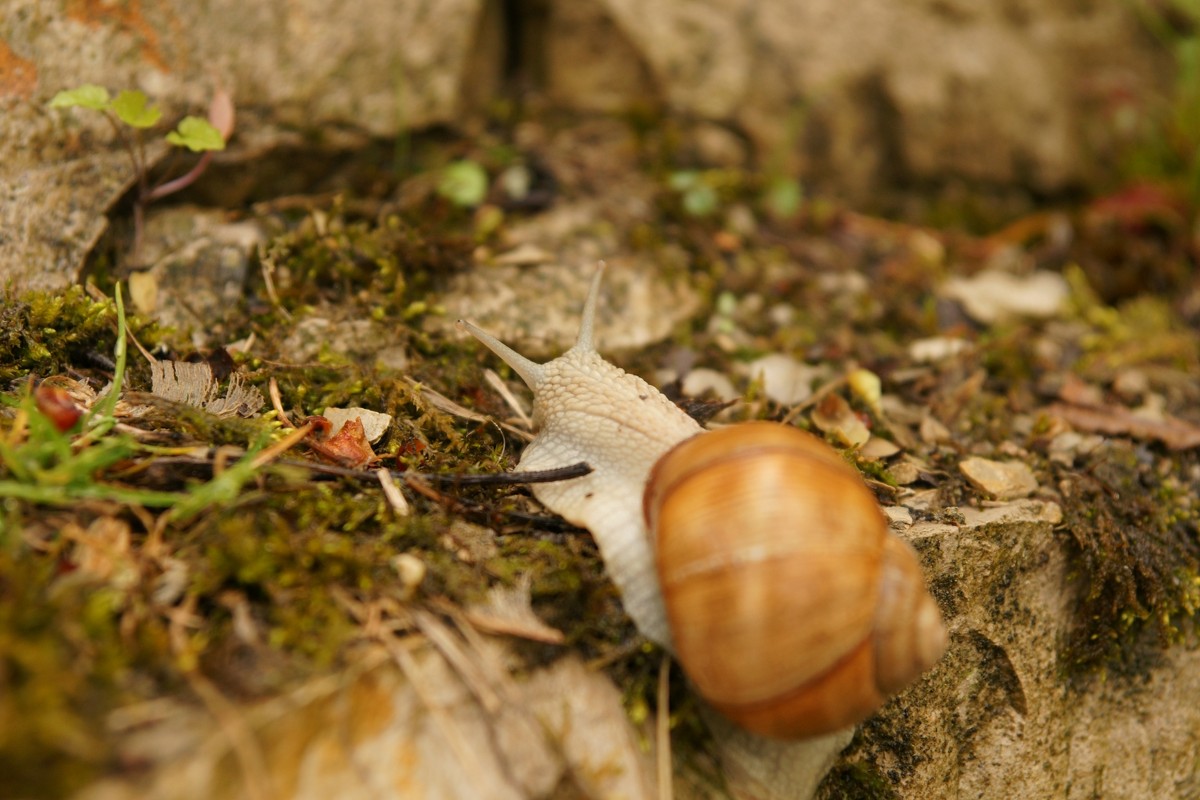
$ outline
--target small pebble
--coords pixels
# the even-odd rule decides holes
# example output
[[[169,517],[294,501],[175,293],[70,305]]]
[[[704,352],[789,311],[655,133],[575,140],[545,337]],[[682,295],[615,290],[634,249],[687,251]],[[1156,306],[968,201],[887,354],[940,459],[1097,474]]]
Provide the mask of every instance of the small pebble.
[[[1035,318],[1050,318],[1057,314],[1068,296],[1070,288],[1061,274],[1045,271],[1037,271],[1021,277],[992,268],[969,278],[955,277],[947,281],[943,288],[944,294],[960,303],[971,318],[983,324],[991,324],[1007,317],[1016,316]]]
[[[976,457],[970,457],[960,462],[959,467],[969,482],[978,490],[996,499],[1007,500],[1025,497],[1037,489],[1038,483],[1029,467],[1023,463],[1012,461],[1002,462]]]
[[[386,431],[392,420],[390,415],[359,407],[341,408],[330,407],[325,409],[322,415],[333,425],[330,436],[335,436],[348,421],[357,418],[362,422],[365,436],[368,442],[374,443],[380,440]]]

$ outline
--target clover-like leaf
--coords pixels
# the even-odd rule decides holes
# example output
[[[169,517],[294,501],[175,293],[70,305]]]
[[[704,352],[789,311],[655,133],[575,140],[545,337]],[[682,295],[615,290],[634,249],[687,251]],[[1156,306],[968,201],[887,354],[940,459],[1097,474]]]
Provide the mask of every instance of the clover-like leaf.
[[[106,110],[110,105],[110,97],[108,91],[103,87],[92,84],[85,84],[73,89],[60,91],[51,99],[49,106],[53,108],[61,108],[80,107],[98,110]]]
[[[202,118],[194,116],[187,116],[181,121],[175,130],[167,134],[166,139],[170,144],[187,148],[193,152],[210,151],[217,151],[225,149],[226,143],[220,132],[209,122]]]
[[[690,215],[696,217],[708,216],[716,211],[719,206],[719,197],[717,191],[710,185],[700,182],[684,192],[682,198],[683,209]]]
[[[149,105],[146,95],[140,91],[134,90],[122,90],[111,104],[112,109],[121,121],[135,128],[149,128],[156,124],[161,117],[161,111],[157,106]]]
[[[768,210],[777,217],[784,218],[790,217],[798,211],[803,203],[804,195],[803,188],[798,179],[779,176],[769,181],[763,199]]]
[[[671,173],[668,177],[667,184],[673,190],[679,192],[683,192],[692,188],[701,182],[700,174],[694,170],[680,170]]]

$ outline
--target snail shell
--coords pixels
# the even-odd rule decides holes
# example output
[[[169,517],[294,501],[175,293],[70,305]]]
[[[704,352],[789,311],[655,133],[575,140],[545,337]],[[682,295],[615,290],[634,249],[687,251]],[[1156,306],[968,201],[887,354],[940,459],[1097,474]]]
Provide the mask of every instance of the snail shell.
[[[459,323],[512,367],[534,391],[533,420],[539,434],[524,450],[516,471],[536,471],[587,462],[594,472],[580,479],[532,486],[535,496],[547,507],[591,532],[628,612],[642,633],[674,653],[702,696],[733,721],[754,733],[776,737],[804,737],[839,729],[865,718],[890,694],[909,682],[939,658],[947,640],[937,607],[926,592],[918,561],[908,545],[891,535],[871,492],[831,448],[808,434],[777,423],[748,423],[707,432],[648,383],[604,361],[595,350],[592,333],[602,268],[592,282],[576,344],[545,365],[532,362],[470,323]]]
[[[669,451],[654,467],[645,494],[644,505],[676,655],[695,686],[711,704],[742,727],[767,736],[795,738],[836,730],[868,717],[889,694],[910,682],[939,658],[946,642],[938,610],[926,591],[916,556],[908,545],[889,533],[874,498],[858,476],[825,443],[797,429],[775,423],[744,423],[690,439]]]

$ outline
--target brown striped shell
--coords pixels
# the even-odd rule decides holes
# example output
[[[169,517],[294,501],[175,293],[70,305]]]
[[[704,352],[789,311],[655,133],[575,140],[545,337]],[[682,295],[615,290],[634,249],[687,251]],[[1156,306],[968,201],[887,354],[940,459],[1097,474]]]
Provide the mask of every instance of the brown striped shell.
[[[910,546],[890,533],[877,503],[858,475],[824,442],[792,427],[771,423],[745,423],[693,437],[670,450],[653,468],[644,497],[644,509],[675,653],[700,694],[734,722],[757,734],[785,738],[810,736],[843,728],[868,717],[886,698],[929,668],[945,649],[946,635],[938,609],[926,590],[920,566]]]

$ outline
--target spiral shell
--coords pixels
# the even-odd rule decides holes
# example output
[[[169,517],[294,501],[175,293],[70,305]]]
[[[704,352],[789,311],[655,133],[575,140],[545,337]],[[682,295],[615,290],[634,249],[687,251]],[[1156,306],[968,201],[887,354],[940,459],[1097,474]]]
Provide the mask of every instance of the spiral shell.
[[[811,736],[845,727],[869,716],[889,695],[927,669],[942,653],[946,639],[937,607],[926,592],[919,564],[910,546],[890,534],[874,498],[858,476],[825,443],[797,429],[773,423],[745,423],[695,437],[673,448],[654,466],[644,497],[644,509],[676,655],[700,693],[731,720],[753,732],[783,738]]]

